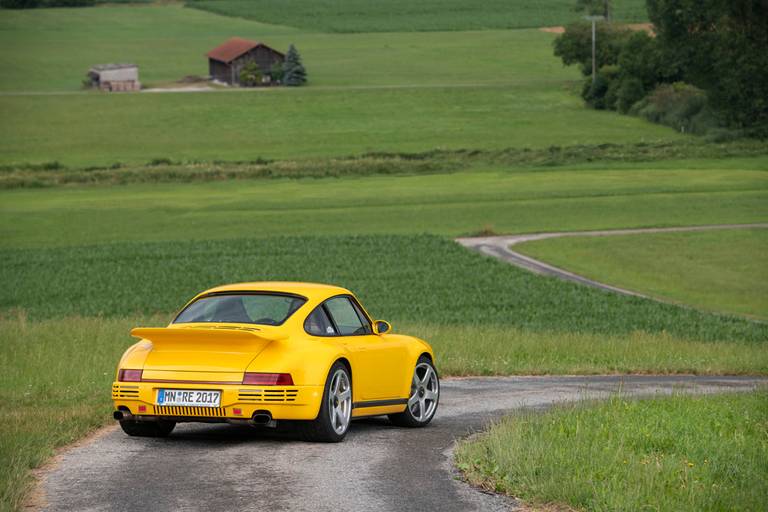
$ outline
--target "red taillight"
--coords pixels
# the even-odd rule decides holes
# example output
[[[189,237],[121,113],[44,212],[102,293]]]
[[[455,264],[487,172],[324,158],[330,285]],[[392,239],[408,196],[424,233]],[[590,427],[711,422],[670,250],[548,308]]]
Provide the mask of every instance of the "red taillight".
[[[291,375],[286,373],[245,373],[242,384],[251,385],[293,385],[293,381]]]
[[[142,379],[142,370],[128,369],[120,369],[118,373],[118,381],[125,382],[140,382]]]

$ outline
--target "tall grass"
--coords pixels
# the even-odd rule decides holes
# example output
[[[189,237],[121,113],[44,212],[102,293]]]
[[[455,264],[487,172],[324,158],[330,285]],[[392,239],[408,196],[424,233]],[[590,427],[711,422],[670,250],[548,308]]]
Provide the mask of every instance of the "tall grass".
[[[130,343],[128,332],[137,323],[157,323],[155,319],[116,319],[75,317],[60,321],[29,322],[23,313],[17,311],[0,319],[0,415],[3,419],[0,425],[0,510],[18,509],[30,484],[29,469],[37,467],[53,454],[55,448],[74,441],[109,420],[110,402],[110,385],[119,356]]]
[[[528,413],[511,416],[491,428],[488,433],[460,445],[457,451],[458,465],[472,482],[493,490],[510,494],[537,505],[560,504],[587,511],[661,511],[678,512],[733,511],[764,511],[768,502],[768,444],[765,437],[768,420],[768,392],[763,390],[752,394],[709,396],[679,396],[650,400],[629,401],[617,396],[605,403],[564,406],[543,414]]]

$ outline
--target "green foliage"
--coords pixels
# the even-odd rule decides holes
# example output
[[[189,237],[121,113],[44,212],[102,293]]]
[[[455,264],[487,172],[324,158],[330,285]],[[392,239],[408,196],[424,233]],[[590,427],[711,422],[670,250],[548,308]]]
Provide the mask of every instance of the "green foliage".
[[[282,83],[284,76],[284,71],[282,63],[276,62],[271,66],[270,71],[270,77],[272,82]]]
[[[585,79],[582,92],[582,97],[588,105],[595,109],[602,110],[607,109],[611,110],[615,108],[616,94],[616,86],[618,82],[619,68],[614,65],[609,65],[601,68],[597,73],[594,82],[590,76]]]
[[[473,325],[499,324],[533,331],[556,330],[587,333],[628,334],[636,331],[667,332],[682,339],[767,341],[768,326],[733,318],[717,316],[637,298],[626,297],[540,276],[464,249],[452,241],[429,235],[415,236],[277,237],[271,239],[150,243],[123,243],[85,247],[0,251],[4,264],[0,270],[0,280],[6,284],[0,296],[0,309],[22,308],[35,318],[77,314],[115,316],[139,313],[173,312],[198,291],[223,283],[256,280],[294,280],[336,283],[356,291],[374,315],[402,321]]]
[[[578,64],[583,76],[591,75],[592,65],[592,31],[590,23],[576,22],[566,26],[565,32],[557,37],[554,42],[554,55],[561,58],[565,65],[571,65]],[[620,53],[624,45],[633,33],[628,30],[609,23],[596,23],[596,62],[598,68],[609,65],[614,65],[618,63]]]
[[[255,62],[251,61],[246,64],[241,70],[239,74],[239,82],[241,86],[249,87],[253,87],[261,84],[262,76],[259,66]]]
[[[611,0],[576,0],[576,10],[584,13],[588,15],[601,15],[610,21],[611,17],[611,13],[613,9]]]
[[[657,38],[667,60],[679,65],[684,80],[706,91],[711,105],[731,127],[750,127],[768,125],[768,25],[768,3],[762,0],[648,0],[649,15],[656,28]]]
[[[712,129],[717,127],[717,119],[708,107],[706,94],[700,89],[682,82],[676,82],[671,84],[661,84],[632,108],[632,112],[651,121],[672,127],[679,131],[703,135]]]
[[[538,0],[534,2],[517,0],[486,0],[469,4],[464,0],[389,0],[385,1],[367,0],[187,0],[186,5],[220,14],[246,18],[262,22],[298,27],[311,31],[350,33],[477,30],[531,28],[563,25],[581,18],[583,14],[574,9],[574,0]],[[622,0],[615,3],[612,15],[615,19],[624,22],[647,22],[644,0]]]
[[[764,511],[768,489],[768,445],[765,440],[768,417],[768,392],[761,390],[753,393],[715,396],[677,396],[642,400],[627,400],[618,395],[603,403],[585,403],[558,407],[544,414],[531,412],[510,416],[483,435],[461,444],[456,453],[458,465],[473,482],[537,505],[557,503],[580,510],[644,510],[694,512],[715,512],[729,510]]]
[[[622,113],[627,113],[634,104],[643,98],[646,92],[642,82],[639,78],[633,76],[629,76],[619,81],[620,84],[616,93],[616,99],[615,106],[618,111]]]
[[[291,44],[286,55],[283,65],[283,83],[288,86],[299,86],[304,85],[307,81],[306,71],[302,63],[301,58],[295,46]]]

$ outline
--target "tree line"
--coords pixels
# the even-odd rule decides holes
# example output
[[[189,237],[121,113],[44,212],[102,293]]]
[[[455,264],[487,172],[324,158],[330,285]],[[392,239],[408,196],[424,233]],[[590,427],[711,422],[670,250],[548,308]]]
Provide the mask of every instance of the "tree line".
[[[589,106],[640,115],[652,120],[697,133],[722,133],[724,128],[730,128],[729,132],[764,137],[768,136],[768,0],[646,0],[649,18],[652,23],[652,31],[633,31],[610,22],[601,22],[596,26],[596,58],[599,70],[593,82],[591,77],[592,55],[591,26],[583,21],[572,24],[554,42],[554,52],[566,65],[579,64],[585,79],[582,95]],[[579,0],[579,5],[591,14],[610,13],[610,3],[605,0]]]

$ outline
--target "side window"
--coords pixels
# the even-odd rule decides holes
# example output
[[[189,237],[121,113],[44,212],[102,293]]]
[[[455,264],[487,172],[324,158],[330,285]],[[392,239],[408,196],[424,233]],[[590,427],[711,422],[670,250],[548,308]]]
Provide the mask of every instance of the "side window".
[[[322,305],[316,308],[307,318],[304,325],[305,330],[310,334],[317,336],[329,336],[338,335],[326,313]]]
[[[355,308],[349,298],[345,297],[336,297],[326,301],[324,304],[331,316],[338,330],[340,335],[356,335],[367,334],[371,327],[363,323]]]

